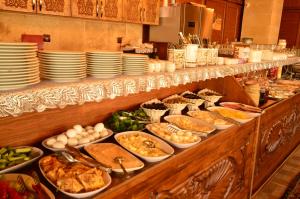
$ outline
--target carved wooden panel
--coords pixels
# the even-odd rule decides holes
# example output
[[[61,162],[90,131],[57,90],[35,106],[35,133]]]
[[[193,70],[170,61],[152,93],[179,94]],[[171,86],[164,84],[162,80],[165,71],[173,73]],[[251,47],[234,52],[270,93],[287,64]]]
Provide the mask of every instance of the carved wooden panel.
[[[147,0],[143,0],[143,11],[142,15],[143,24],[154,24],[158,25],[159,23],[159,13],[160,1],[158,0],[153,0],[149,1]]]
[[[71,0],[37,0],[37,13],[54,15],[69,16],[71,16]]]
[[[254,193],[284,160],[290,153],[296,145],[300,143],[300,96],[295,96],[295,97],[284,101],[268,109],[267,109],[266,113],[262,115],[258,141],[254,183]]]
[[[175,156],[156,165],[135,176],[134,178],[121,184],[116,185],[112,191],[108,190],[95,198],[108,198],[106,199],[119,198],[126,199],[128,198],[143,199],[147,198],[152,199],[208,199],[237,198],[242,199],[249,198],[251,178],[254,164],[254,152],[253,152],[257,121],[255,120],[240,127],[235,127],[212,136],[205,142],[201,143],[197,146],[180,152],[177,151]]]
[[[72,11],[72,16],[76,17],[87,18],[99,18],[100,14],[101,3],[100,0],[73,0],[71,5]]]
[[[0,10],[20,11],[23,12],[29,12],[33,13],[36,12],[36,6],[35,4],[36,0],[1,0],[0,3]]]
[[[124,20],[127,22],[140,23],[142,22],[142,18],[143,8],[142,9],[143,4],[143,0],[123,0],[123,10]]]
[[[123,0],[101,0],[100,7],[100,18],[105,20],[118,21],[122,21],[123,13]]]

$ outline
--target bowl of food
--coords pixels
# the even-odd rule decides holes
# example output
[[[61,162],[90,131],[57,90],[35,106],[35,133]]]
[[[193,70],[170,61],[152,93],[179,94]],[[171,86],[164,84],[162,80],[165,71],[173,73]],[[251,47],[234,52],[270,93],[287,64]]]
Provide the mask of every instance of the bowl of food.
[[[174,146],[178,148],[188,148],[195,145],[201,141],[201,137],[192,133],[191,131],[185,131],[171,132],[168,128],[169,123],[154,123],[146,125],[146,127],[150,132],[164,140]]]
[[[233,126],[233,124],[228,122],[228,121],[221,119],[223,118],[218,117],[210,112],[208,111],[203,111],[197,110],[199,111],[191,111],[187,112],[188,115],[194,118],[199,119],[213,125],[219,130],[223,130],[228,128],[232,126]]]
[[[174,149],[169,145],[165,142],[156,137],[141,131],[129,131],[125,132],[119,133],[115,135],[115,140],[123,147],[135,155],[143,159],[148,162],[157,162],[165,159],[169,157],[174,153]]]
[[[199,106],[203,104],[205,100],[204,100],[199,96],[192,92],[188,91],[185,92],[180,95],[184,98],[184,99],[188,101],[189,104],[187,106],[190,111],[195,110],[199,110]]]
[[[65,150],[66,145],[68,145],[76,148],[80,148],[88,144],[96,143],[104,140],[113,135],[112,131],[106,128],[105,128],[103,123],[99,123],[94,126],[95,127],[89,126],[88,126],[84,128],[80,125],[74,125],[72,129],[70,129],[65,132],[55,136],[45,139],[42,143],[43,146],[48,149],[54,151],[60,151]]]
[[[20,146],[18,147],[2,147],[0,150],[0,174],[11,172],[26,166],[32,163],[42,156],[44,152],[40,149],[35,147],[27,146]]]
[[[89,167],[80,163],[74,163],[70,164],[62,160],[56,155],[48,155],[39,160],[39,167],[43,175],[51,185],[52,185],[58,190],[68,196],[75,198],[80,198],[91,197],[107,188],[111,183],[111,179],[110,175],[106,172],[96,168]]]
[[[201,90],[197,93],[201,98],[206,100],[207,101],[214,103],[218,102],[222,97],[223,96],[215,91],[205,88],[206,89]]]
[[[172,115],[180,115],[182,111],[189,103],[188,101],[181,96],[180,96],[176,94],[168,97],[162,100],[162,101],[170,110],[169,114]]]
[[[169,109],[166,105],[159,100],[157,99],[153,99],[149,101],[142,104],[141,103],[141,107],[150,118],[151,122],[160,122],[161,117],[166,113]]]
[[[245,123],[250,121],[258,115],[254,114],[250,114],[246,112],[233,109],[224,107],[210,107],[206,109],[210,110],[208,111],[213,111],[219,113],[217,114],[221,114],[224,117],[230,118],[236,121],[241,123]]]

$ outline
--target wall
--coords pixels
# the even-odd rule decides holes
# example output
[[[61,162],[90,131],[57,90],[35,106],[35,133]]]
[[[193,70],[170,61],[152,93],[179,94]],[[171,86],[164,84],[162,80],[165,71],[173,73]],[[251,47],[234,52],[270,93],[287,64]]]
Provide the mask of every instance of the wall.
[[[246,6],[244,12],[241,37],[249,37],[254,38],[254,42],[260,44],[273,44],[277,43],[279,32],[281,18],[283,6],[283,0],[246,0]]]
[[[52,16],[29,14],[6,12],[0,11],[0,41],[20,41],[21,35],[22,33],[31,34],[51,34],[51,43],[45,43],[44,49],[53,50],[88,50],[99,49],[116,50],[119,46],[116,41],[119,36],[123,37],[125,41],[132,42],[142,41],[142,25],[138,24],[131,24],[112,22],[99,21],[75,18]]]

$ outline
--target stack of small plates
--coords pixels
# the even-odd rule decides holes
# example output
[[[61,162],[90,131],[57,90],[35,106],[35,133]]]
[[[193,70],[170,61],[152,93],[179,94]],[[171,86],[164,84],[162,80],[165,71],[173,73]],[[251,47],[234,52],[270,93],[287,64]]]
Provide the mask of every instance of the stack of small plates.
[[[124,54],[123,57],[123,73],[126,75],[142,75],[148,71],[148,56],[144,55],[134,54]]]
[[[94,77],[99,78],[111,78],[121,74],[122,63],[121,60],[122,52],[116,51],[117,52],[99,51],[96,51],[92,52],[87,52],[87,70],[88,74]]]
[[[0,43],[0,90],[5,90],[16,89],[24,87],[30,85],[35,84],[40,82],[39,73],[39,65],[37,55],[37,44],[33,43]]]
[[[77,81],[81,79],[86,77],[86,61],[84,52],[64,51],[40,51],[38,54],[40,61],[40,65],[41,75],[43,79],[47,79],[52,80],[58,82],[70,82]]]

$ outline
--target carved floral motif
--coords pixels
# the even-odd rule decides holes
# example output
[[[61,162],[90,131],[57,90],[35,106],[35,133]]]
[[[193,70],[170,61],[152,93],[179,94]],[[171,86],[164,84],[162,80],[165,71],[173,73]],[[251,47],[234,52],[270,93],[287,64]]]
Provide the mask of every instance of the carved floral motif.
[[[230,157],[225,159],[221,160],[210,167],[206,170],[198,173],[193,176],[183,183],[168,192],[169,193],[163,192],[158,194],[158,198],[168,198],[177,199],[196,198],[200,199],[215,198],[227,198],[233,186],[233,184],[237,177],[236,169],[237,165],[236,161]]]
[[[258,156],[258,160],[259,160],[257,164],[255,173],[258,175],[261,165],[265,162],[265,157],[274,152],[285,145],[286,144],[291,140],[292,140],[297,130],[300,126],[300,116],[299,111],[295,105],[293,108],[284,115],[277,120],[278,121],[273,122],[273,125],[268,128],[260,130],[262,131],[262,137],[260,143],[259,151]]]
[[[127,11],[126,9],[127,15],[127,20],[134,21],[139,21],[140,17],[141,17],[140,14],[139,6],[141,2],[141,0],[127,0]]]
[[[27,8],[27,4],[28,0],[5,0],[5,6],[9,7],[22,8],[26,9]]]
[[[117,18],[118,16],[118,1],[120,0],[105,0],[105,4],[104,8],[105,14],[104,13],[105,17],[110,18]]]
[[[64,0],[44,0],[45,2],[45,7],[46,11],[60,12],[64,12]]]
[[[149,1],[146,1],[147,6],[146,13],[146,21],[149,22],[154,23],[156,21],[157,13],[157,4],[160,2],[157,0],[153,0]]]
[[[93,0],[78,0],[77,4],[78,8],[78,14],[80,15],[93,16],[94,5],[92,1]]]

